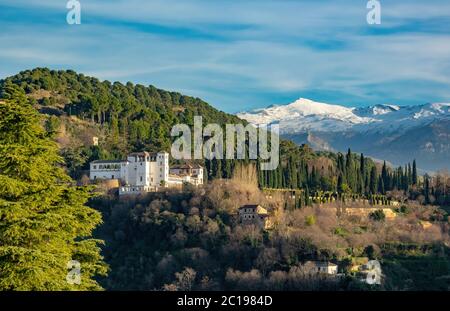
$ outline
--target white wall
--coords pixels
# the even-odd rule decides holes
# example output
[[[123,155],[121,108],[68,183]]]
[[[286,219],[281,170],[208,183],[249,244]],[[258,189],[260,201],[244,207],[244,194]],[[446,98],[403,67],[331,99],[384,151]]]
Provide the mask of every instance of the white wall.
[[[112,163],[90,163],[90,178],[91,180],[102,179],[120,179],[121,177],[121,172],[120,163],[114,162],[110,162]],[[109,165],[110,168],[105,168]]]

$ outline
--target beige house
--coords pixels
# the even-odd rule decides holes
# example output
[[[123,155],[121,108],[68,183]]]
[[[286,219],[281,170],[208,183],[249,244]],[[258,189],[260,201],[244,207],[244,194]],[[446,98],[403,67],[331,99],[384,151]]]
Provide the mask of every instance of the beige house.
[[[178,184],[189,183],[198,186],[203,184],[203,177],[204,171],[203,167],[197,164],[184,164],[182,165],[177,165],[170,167],[169,174],[170,172],[169,179],[169,183]]]
[[[245,205],[241,207],[240,206],[238,214],[239,218],[239,222],[244,225],[248,225],[253,224],[258,226],[263,229],[268,229],[272,226],[269,215],[266,209],[259,205]]]

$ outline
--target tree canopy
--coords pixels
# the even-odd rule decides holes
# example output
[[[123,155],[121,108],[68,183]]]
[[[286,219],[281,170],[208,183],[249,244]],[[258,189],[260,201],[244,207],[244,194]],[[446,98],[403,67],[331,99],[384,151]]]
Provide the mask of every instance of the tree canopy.
[[[84,205],[91,195],[89,189],[75,186],[64,170],[62,158],[58,154],[57,145],[49,138],[41,123],[40,116],[32,106],[25,102],[25,94],[17,87],[10,85],[3,90],[2,97],[7,99],[0,102],[0,278],[0,290],[97,290],[101,288],[93,277],[97,275],[104,275],[108,269],[101,258],[99,245],[103,241],[90,238],[94,228],[102,222],[100,213]],[[71,259],[81,263],[81,284],[70,284],[66,279],[68,272],[68,263]]]

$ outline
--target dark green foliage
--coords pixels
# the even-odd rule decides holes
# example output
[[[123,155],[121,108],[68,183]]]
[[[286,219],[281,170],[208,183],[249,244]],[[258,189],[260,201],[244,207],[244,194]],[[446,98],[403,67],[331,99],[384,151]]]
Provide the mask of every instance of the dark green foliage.
[[[5,102],[0,100],[0,275],[0,290],[97,290],[101,288],[93,278],[106,272],[106,267],[102,260],[99,245],[103,241],[91,239],[92,230],[102,221],[100,213],[84,205],[91,195],[87,189],[73,186],[73,182],[64,172],[62,159],[58,154],[57,146],[47,135],[41,124],[39,115],[26,101],[19,88],[9,86],[3,90],[3,97],[9,99]],[[65,280],[68,273],[67,264],[71,259],[81,262],[81,285],[71,285]]]
[[[88,77],[70,70],[64,71],[57,71],[44,68],[24,71],[12,77],[0,81],[0,90],[1,98],[7,98],[12,85],[18,86],[29,95],[33,95],[39,91],[48,91],[51,97],[38,100],[41,105],[50,106],[63,110],[69,115],[77,116],[81,119],[90,120],[107,128],[112,136],[118,139],[127,139],[126,151],[139,151],[143,149],[153,151],[170,149],[171,140],[170,131],[174,124],[183,123],[193,126],[193,116],[203,116],[203,124],[212,123],[224,124],[229,123],[243,123],[238,118],[215,109],[200,99],[158,89],[152,86],[134,85],[130,82],[125,85],[118,82],[100,81],[96,78]],[[115,146],[109,146],[112,150]]]
[[[373,220],[376,221],[384,221],[386,217],[383,211],[384,210],[378,210],[373,212],[368,216]]]

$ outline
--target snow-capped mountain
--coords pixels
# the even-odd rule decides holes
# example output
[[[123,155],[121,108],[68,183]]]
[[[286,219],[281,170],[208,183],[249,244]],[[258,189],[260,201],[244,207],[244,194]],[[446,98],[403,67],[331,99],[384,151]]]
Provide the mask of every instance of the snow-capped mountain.
[[[349,147],[355,151],[381,158],[400,164],[416,158],[422,161],[423,169],[434,170],[445,167],[450,169],[450,103],[436,103],[413,106],[379,105],[360,108],[322,103],[302,98],[288,105],[273,106],[248,112],[239,113],[237,116],[256,125],[280,124],[280,134],[299,143],[308,143],[318,149],[345,151]]]

